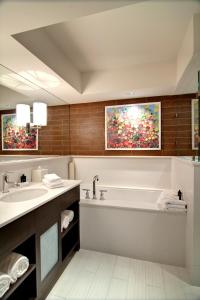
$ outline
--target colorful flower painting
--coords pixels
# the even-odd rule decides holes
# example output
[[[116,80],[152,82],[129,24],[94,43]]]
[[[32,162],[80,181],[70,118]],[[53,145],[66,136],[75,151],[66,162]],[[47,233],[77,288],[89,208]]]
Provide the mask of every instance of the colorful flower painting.
[[[38,150],[38,133],[37,129],[30,128],[30,132],[26,132],[26,127],[20,127],[16,125],[16,114],[4,114],[6,115],[2,115],[2,150],[10,150],[14,151],[21,150],[19,151],[26,150]]]
[[[193,150],[197,150],[198,149],[199,133],[199,120],[198,115],[199,117],[198,110],[198,101],[200,100],[196,99],[193,99],[192,102],[192,148]]]
[[[126,105],[110,106],[105,107],[105,134],[106,150],[161,150],[161,105],[159,101],[154,103],[147,103]]]

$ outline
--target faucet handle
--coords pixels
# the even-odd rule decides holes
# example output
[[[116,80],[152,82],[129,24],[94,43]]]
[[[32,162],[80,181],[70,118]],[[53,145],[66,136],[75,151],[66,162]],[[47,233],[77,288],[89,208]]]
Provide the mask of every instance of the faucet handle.
[[[105,200],[104,195],[105,192],[107,192],[107,190],[100,190],[100,200]]]
[[[90,189],[81,189],[86,192],[85,195],[85,199],[90,199],[89,193]]]

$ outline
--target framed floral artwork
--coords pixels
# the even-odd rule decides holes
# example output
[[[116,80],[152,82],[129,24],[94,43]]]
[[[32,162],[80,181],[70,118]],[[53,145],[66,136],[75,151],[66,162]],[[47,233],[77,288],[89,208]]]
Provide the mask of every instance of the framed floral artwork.
[[[125,105],[109,106],[105,106],[105,149],[108,150],[161,150],[161,102],[154,102],[152,103],[145,103]]]
[[[38,130],[33,128],[30,129],[30,132],[27,132],[26,127],[21,127],[17,126],[16,121],[16,114],[4,114],[1,116],[2,134],[2,150],[7,151],[17,151],[38,150]]]
[[[192,102],[192,148],[193,150],[197,150],[198,148],[198,144],[199,128],[199,116],[198,111],[199,107],[198,106],[198,101],[200,100],[196,99],[193,99]]]

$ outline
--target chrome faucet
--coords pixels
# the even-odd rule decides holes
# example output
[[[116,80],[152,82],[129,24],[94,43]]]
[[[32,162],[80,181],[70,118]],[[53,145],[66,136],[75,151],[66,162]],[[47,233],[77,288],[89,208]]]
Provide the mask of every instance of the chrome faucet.
[[[6,193],[9,192],[8,185],[8,184],[12,184],[17,187],[18,185],[19,187],[19,182],[13,182],[8,180],[8,175],[7,173],[3,173],[2,176],[2,193]]]
[[[6,193],[9,192],[8,187],[8,183],[7,185],[8,181],[8,177],[6,173],[3,173],[2,176],[2,193]]]
[[[96,194],[96,181],[99,181],[99,178],[97,174],[95,177],[94,175],[93,182],[93,200],[96,200],[97,199]]]

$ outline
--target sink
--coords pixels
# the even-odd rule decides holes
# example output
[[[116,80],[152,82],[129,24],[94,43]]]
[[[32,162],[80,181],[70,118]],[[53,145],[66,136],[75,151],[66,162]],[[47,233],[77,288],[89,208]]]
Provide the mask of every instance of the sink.
[[[21,202],[31,200],[40,197],[44,195],[48,192],[48,190],[41,188],[34,188],[30,189],[29,189],[17,191],[10,193],[9,193],[5,195],[0,198],[0,201],[7,202]]]

